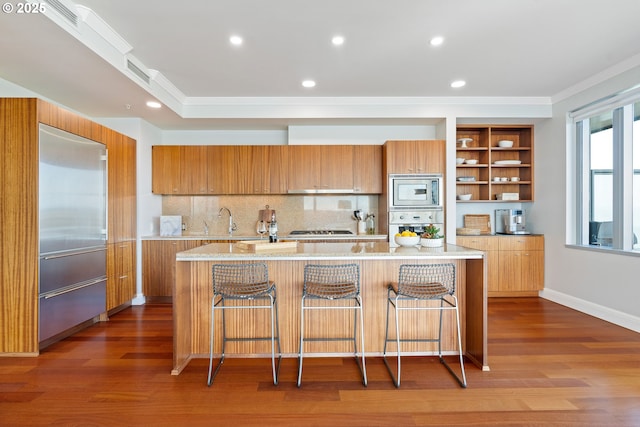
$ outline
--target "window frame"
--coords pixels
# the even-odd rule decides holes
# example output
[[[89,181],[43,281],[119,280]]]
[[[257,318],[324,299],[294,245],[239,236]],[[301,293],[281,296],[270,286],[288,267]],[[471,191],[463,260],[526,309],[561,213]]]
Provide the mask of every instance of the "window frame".
[[[584,250],[613,252],[628,255],[640,256],[640,247],[633,248],[633,182],[636,172],[633,168],[633,136],[634,116],[640,116],[640,111],[634,112],[634,104],[640,103],[640,85],[622,93],[614,95],[567,113],[567,189],[570,196],[567,200],[567,224],[566,245]],[[591,132],[588,119],[612,112],[613,163],[611,172],[613,181],[612,230],[612,246],[606,246],[591,244],[589,227],[592,205],[592,181],[594,171],[590,169],[590,154]]]

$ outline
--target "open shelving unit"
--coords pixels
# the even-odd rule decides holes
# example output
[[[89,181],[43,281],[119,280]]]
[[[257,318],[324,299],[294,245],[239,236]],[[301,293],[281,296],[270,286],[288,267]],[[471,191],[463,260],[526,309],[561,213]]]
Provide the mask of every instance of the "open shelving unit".
[[[457,140],[465,138],[470,140],[464,145],[457,143],[456,157],[476,160],[477,164],[470,164],[464,163],[456,165],[456,195],[471,194],[471,200],[456,200],[463,203],[494,201],[498,202],[515,200],[500,200],[500,195],[504,193],[518,193],[518,201],[533,201],[534,197],[533,161],[533,125],[459,125],[457,129]],[[499,140],[508,140],[513,141],[513,146],[509,148],[498,147]],[[518,164],[499,164],[504,161],[519,162]]]

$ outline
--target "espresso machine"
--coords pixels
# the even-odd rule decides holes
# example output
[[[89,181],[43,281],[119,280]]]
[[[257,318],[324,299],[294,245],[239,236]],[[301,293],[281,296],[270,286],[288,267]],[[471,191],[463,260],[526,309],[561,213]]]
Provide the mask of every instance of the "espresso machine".
[[[530,234],[526,227],[526,215],[524,210],[520,209],[497,209],[495,212],[495,229],[497,234]]]

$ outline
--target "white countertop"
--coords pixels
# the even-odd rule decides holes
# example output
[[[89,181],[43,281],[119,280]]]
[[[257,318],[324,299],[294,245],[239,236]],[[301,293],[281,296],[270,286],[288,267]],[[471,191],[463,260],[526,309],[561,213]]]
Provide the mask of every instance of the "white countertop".
[[[334,260],[357,259],[388,259],[392,258],[415,259],[475,259],[484,257],[483,251],[476,250],[454,245],[447,244],[439,248],[411,247],[390,247],[387,242],[366,242],[358,243],[334,242],[326,243],[298,242],[297,248],[286,248],[280,251],[255,252],[237,247],[234,243],[213,243],[189,250],[177,253],[176,261],[206,261],[261,260]]]
[[[234,241],[247,240],[260,240],[260,236],[256,235],[208,235],[196,233],[187,233],[177,236],[167,236],[153,235],[143,236],[141,240],[197,240],[226,241],[230,240]],[[380,234],[372,235],[357,235],[359,234],[345,235],[342,234],[338,235],[279,235],[280,239],[285,240],[312,241],[323,240],[321,241],[332,240],[340,241],[343,240],[361,240],[366,241],[375,240],[386,241],[389,236]]]

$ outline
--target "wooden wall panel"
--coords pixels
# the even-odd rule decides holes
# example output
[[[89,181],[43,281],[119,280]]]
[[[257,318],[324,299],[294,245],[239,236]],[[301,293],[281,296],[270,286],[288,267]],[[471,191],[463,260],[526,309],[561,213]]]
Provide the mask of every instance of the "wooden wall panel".
[[[0,353],[20,353],[37,354],[38,348],[38,152],[37,100],[33,99],[0,99],[0,219],[2,223],[1,233],[0,284]]]

